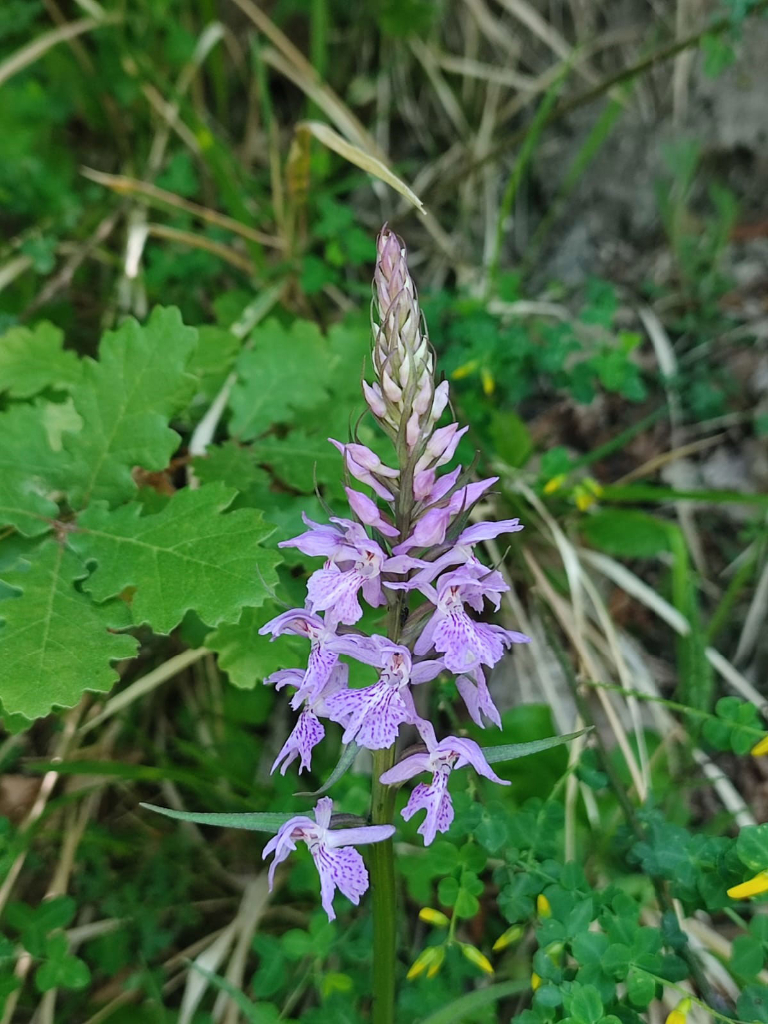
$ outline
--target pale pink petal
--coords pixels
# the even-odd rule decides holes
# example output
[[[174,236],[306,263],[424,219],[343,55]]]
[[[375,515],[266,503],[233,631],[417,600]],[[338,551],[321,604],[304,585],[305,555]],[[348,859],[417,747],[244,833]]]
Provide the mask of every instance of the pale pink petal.
[[[308,602],[313,612],[317,610],[328,611],[334,622],[353,624],[362,617],[363,611],[358,599],[357,595],[364,581],[363,576],[355,570],[342,571],[335,566],[331,565],[322,569],[316,570],[309,579],[307,585]]]

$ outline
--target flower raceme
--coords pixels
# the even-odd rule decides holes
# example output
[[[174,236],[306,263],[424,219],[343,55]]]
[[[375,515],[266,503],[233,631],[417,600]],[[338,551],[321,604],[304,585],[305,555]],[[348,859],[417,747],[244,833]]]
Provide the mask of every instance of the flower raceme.
[[[392,750],[404,729],[415,730],[424,746],[381,774],[375,785],[398,785],[427,772],[432,781],[417,783],[402,813],[406,821],[422,809],[426,815],[418,830],[427,845],[450,827],[454,814],[448,784],[452,772],[467,767],[498,784],[507,784],[494,773],[479,746],[467,738],[448,736],[440,741],[424,709],[430,701],[415,703],[414,692],[441,674],[453,675],[470,717],[477,725],[502,724],[484,676],[513,644],[528,642],[524,634],[481,620],[488,604],[495,611],[508,587],[500,573],[484,564],[475,550],[480,543],[523,528],[517,519],[481,522],[473,509],[498,478],[475,481],[460,466],[446,470],[468,428],[455,422],[437,426],[449,400],[448,383],[435,381],[435,362],[401,240],[385,227],[378,238],[372,324],[374,382],[362,384],[367,408],[394,446],[394,458],[386,460],[354,438],[348,444],[329,438],[342,456],[348,485],[352,479],[371,489],[371,495],[346,485],[351,517],[330,516],[327,525],[303,517],[306,531],[280,544],[324,561],[308,578],[306,607],[290,609],[265,624],[259,632],[276,637],[288,632],[310,641],[307,669],[283,669],[265,680],[278,688],[293,687],[291,707],[300,714],[272,767],[283,772],[297,759],[299,772],[311,769],[312,750],[325,738],[324,718],[342,726],[343,742],[376,751]],[[365,865],[353,845],[387,839],[395,830],[390,823],[338,831],[330,828],[331,800],[318,802],[314,818],[298,815],[287,822],[265,848],[265,856],[275,853],[269,874],[271,885],[276,867],[302,841],[306,843],[320,874],[322,905],[332,919],[332,899],[337,888],[356,904],[369,885]],[[362,632],[363,603],[374,609],[387,606],[388,635]],[[375,668],[376,682],[359,688],[349,686],[349,668],[341,656]],[[413,598],[420,602],[413,615],[406,614]]]

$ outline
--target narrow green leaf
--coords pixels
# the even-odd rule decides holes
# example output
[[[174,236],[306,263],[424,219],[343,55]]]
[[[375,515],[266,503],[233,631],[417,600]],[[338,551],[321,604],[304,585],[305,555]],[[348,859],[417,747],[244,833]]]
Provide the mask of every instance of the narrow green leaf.
[[[275,1024],[277,1018],[273,1009],[266,1010],[251,1001],[238,987],[194,961],[189,961],[189,967],[203,976],[216,988],[226,993],[236,1004],[249,1024]]]
[[[140,803],[141,807],[177,820],[186,821],[204,825],[265,832],[275,834],[283,824],[295,816],[290,814],[260,812],[246,813],[235,812],[227,813],[184,812],[161,807],[147,803]]]
[[[573,733],[517,744],[505,744],[482,748],[482,752],[489,764],[493,764],[523,757],[559,746],[591,731],[592,726]]]
[[[475,991],[456,999],[448,1005],[422,1019],[421,1024],[455,1024],[485,1007],[509,996],[525,992],[530,989],[530,982],[527,978],[495,984]]]
[[[314,797],[321,796],[327,792],[350,768],[360,748],[356,743],[351,742],[344,749],[335,767],[323,786],[313,792],[299,792],[295,794],[296,796],[307,797]]]

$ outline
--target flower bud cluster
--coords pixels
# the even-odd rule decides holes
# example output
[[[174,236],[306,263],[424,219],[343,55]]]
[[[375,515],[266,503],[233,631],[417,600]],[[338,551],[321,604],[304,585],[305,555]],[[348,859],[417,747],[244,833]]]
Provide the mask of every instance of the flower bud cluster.
[[[456,423],[435,427],[448,402],[448,382],[435,386],[434,364],[401,240],[385,227],[379,237],[375,284],[378,309],[373,356],[376,380],[363,388],[370,410],[395,443],[397,466],[391,467],[364,444],[331,441],[342,454],[348,476],[371,489],[373,496],[346,486],[352,519],[334,516],[324,525],[303,517],[308,530],[282,544],[325,561],[308,579],[305,607],[288,610],[263,626],[260,633],[299,635],[310,642],[307,669],[283,669],[265,682],[294,688],[290,705],[299,715],[272,767],[283,772],[298,758],[300,772],[311,767],[312,750],[326,736],[322,718],[341,725],[343,742],[375,750],[393,748],[404,725],[415,728],[423,744],[380,775],[379,783],[394,786],[426,773],[432,781],[417,783],[402,814],[405,820],[424,810],[425,816],[418,829],[427,845],[450,827],[454,814],[448,783],[451,772],[467,766],[496,783],[502,784],[475,741],[451,735],[438,740],[433,723],[420,715],[412,692],[443,674],[454,675],[456,689],[476,725],[502,724],[488,688],[485,670],[493,667],[512,644],[528,641],[527,636],[481,619],[487,601],[496,610],[507,585],[499,572],[483,564],[474,550],[480,542],[522,529],[517,519],[468,525],[470,510],[497,478],[472,481],[461,466],[439,473],[453,458],[466,429]],[[324,907],[332,915],[332,896],[336,887],[356,902],[368,886],[367,872],[352,844],[387,839],[393,826],[381,824],[339,835],[329,828],[330,808],[318,805],[314,821],[301,815],[286,824],[267,850],[282,860],[300,839],[309,844],[320,873]],[[364,633],[357,625],[364,614],[361,599],[371,608],[390,607],[388,635]],[[349,666],[341,656],[376,668],[377,681],[360,689],[348,686]],[[415,589],[427,599],[410,619],[401,614]]]
[[[393,437],[402,437],[410,453],[427,437],[446,408],[449,394],[447,381],[434,386],[434,357],[420,309],[416,290],[407,267],[405,246],[386,225],[379,234],[374,282],[375,297],[372,304],[373,364],[377,380],[371,385],[363,383],[364,395],[371,411]]]

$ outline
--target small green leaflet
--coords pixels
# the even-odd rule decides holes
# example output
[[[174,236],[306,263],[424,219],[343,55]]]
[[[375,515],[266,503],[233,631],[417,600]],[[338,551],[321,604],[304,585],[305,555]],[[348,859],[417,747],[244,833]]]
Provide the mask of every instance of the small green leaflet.
[[[80,432],[64,434],[64,444],[72,464],[68,473],[68,489],[72,506],[78,510],[93,500],[105,500],[112,504],[133,498],[138,490],[131,473],[134,466],[157,471],[165,468],[179,443],[179,436],[168,425],[169,417],[184,407],[196,390],[196,378],[185,370],[196,343],[197,331],[183,325],[178,309],[157,307],[143,327],[133,319],[126,319],[116,331],[104,334],[99,349],[99,361],[84,359],[81,382],[72,390],[75,407],[83,422]]]
[[[160,513],[141,515],[142,506],[135,502],[110,511],[102,502],[91,506],[79,516],[76,529],[68,536],[71,547],[86,561],[97,565],[83,587],[98,603],[119,595],[129,587],[137,588],[130,601],[134,624],[148,623],[156,633],[167,633],[180,623],[187,611],[194,610],[207,625],[238,621],[243,606],[256,607],[264,602],[277,581],[275,568],[280,556],[261,545],[274,529],[265,523],[260,512],[249,508],[223,514],[238,492],[217,482],[197,489],[177,491]]]
[[[8,713],[19,713],[31,719],[47,714],[52,706],[71,707],[77,703],[85,690],[108,691],[119,677],[111,662],[135,656],[138,645],[136,638],[108,631],[108,626],[114,626],[119,607],[97,608],[73,583],[88,575],[84,565],[72,552],[52,540],[47,540],[35,553],[26,571],[16,570],[3,572],[3,581],[20,592],[20,596],[0,600],[0,658],[4,667],[0,681],[0,700]]]
[[[11,327],[0,339],[0,392],[7,392],[10,398],[21,399],[29,398],[49,388],[69,390],[79,381],[81,370],[81,363],[76,353],[62,349],[63,335],[59,328],[44,320],[32,329],[22,326]]]
[[[251,336],[252,346],[242,352],[237,362],[238,381],[233,389],[230,402],[232,412],[231,433],[241,440],[249,440],[259,436],[275,423],[291,423],[298,411],[315,407],[328,399],[327,387],[332,366],[327,343],[316,324],[308,321],[295,320],[289,329],[273,318],[255,328]]]
[[[174,819],[206,825],[264,832],[275,834],[282,825],[296,815],[286,813],[250,812],[215,813],[178,811],[146,803],[140,803],[141,807]]]
[[[504,744],[480,748],[489,765],[523,757],[559,746],[591,731],[591,727],[573,733],[517,744]]]
[[[346,773],[353,763],[358,753],[361,748],[354,742],[350,742],[344,749],[334,769],[322,787],[313,792],[299,792],[294,795],[301,797],[316,797],[324,794]]]

